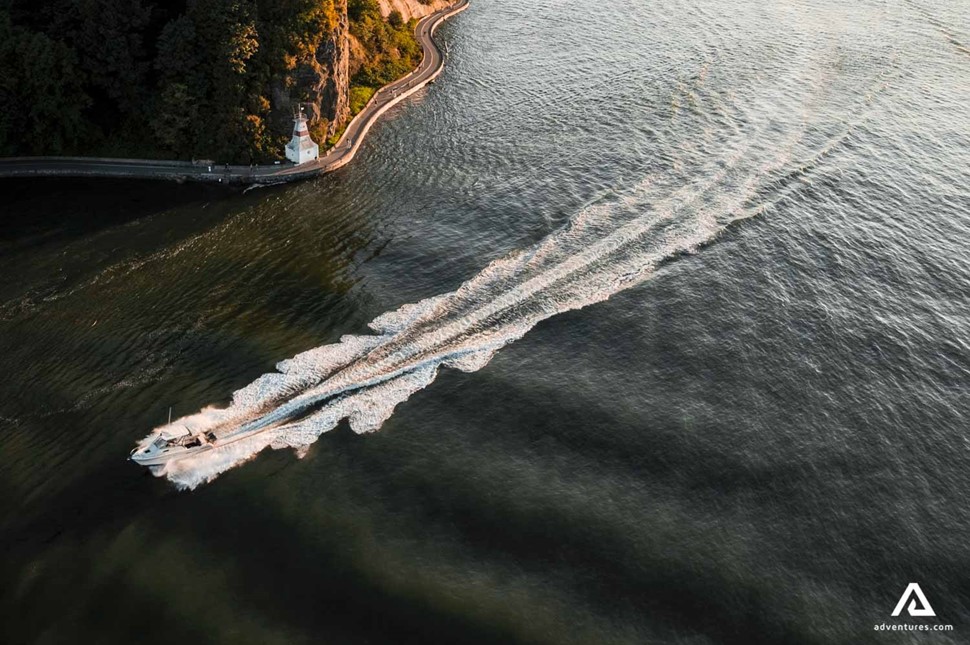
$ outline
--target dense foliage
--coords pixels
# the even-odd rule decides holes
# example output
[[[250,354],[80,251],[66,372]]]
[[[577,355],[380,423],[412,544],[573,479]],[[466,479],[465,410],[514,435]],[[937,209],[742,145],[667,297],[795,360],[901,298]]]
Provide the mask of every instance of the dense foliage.
[[[414,36],[415,21],[405,22],[399,11],[392,11],[387,20],[383,20],[376,0],[348,0],[348,12],[351,22],[351,33],[367,52],[352,79],[351,110],[355,114],[361,110],[377,88],[381,87],[406,74],[416,67],[421,58],[421,49]]]
[[[244,162],[278,157],[289,134],[288,119],[271,119],[273,91],[291,87],[293,71],[303,61],[312,60],[338,27],[343,9],[341,0],[0,0],[0,155],[20,154],[77,154],[210,159]],[[362,44],[353,66],[355,84],[363,88],[381,85],[410,70],[421,55],[410,26],[398,15],[385,22],[374,0],[349,0],[350,31]],[[359,102],[361,91],[350,94]]]
[[[352,85],[376,88],[387,84],[412,70],[420,60],[421,49],[414,37],[414,22],[406,23],[399,11],[392,12],[387,21],[383,20],[376,0],[350,0],[348,4],[348,14],[351,19],[351,32],[369,54],[368,58],[353,77]]]

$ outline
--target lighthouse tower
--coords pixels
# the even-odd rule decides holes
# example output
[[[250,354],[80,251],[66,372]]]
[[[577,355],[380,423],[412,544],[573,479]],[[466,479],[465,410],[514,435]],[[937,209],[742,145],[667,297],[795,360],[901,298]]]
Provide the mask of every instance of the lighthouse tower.
[[[307,126],[307,120],[303,111],[302,105],[299,105],[296,113],[294,116],[294,124],[293,135],[290,141],[285,148],[285,154],[287,159],[296,164],[300,164],[315,160],[319,155],[319,146],[311,138]]]

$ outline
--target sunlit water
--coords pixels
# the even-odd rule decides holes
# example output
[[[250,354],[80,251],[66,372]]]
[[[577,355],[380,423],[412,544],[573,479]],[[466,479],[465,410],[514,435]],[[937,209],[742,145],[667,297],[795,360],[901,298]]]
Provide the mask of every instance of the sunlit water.
[[[351,167],[316,182],[231,195],[190,186],[10,181],[0,252],[0,482],[3,486],[3,625],[14,641],[439,642],[965,642],[970,629],[968,586],[970,355],[970,8],[960,3],[720,2],[577,2],[483,0],[440,31],[451,55],[442,81],[388,114]],[[124,460],[131,446],[165,420],[171,405],[179,423],[226,433],[263,418],[273,429],[150,475]],[[920,582],[949,634],[876,633],[911,580]]]

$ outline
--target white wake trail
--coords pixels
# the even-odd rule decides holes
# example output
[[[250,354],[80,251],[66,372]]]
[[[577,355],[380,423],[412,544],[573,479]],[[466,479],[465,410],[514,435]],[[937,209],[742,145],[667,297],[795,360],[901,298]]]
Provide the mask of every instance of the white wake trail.
[[[265,375],[234,394],[232,404],[223,409],[209,408],[177,422],[194,430],[213,430],[222,438],[262,431],[220,448],[167,464],[156,471],[181,487],[192,488],[249,459],[265,448],[295,448],[299,453],[345,418],[357,433],[377,431],[399,404],[434,381],[441,366],[470,372],[483,368],[499,349],[518,339],[541,321],[556,314],[594,304],[650,278],[661,263],[712,242],[730,223],[752,216],[772,193],[787,190],[784,178],[797,176],[835,146],[832,139],[808,144],[806,133],[813,125],[825,79],[817,64],[806,60],[807,69],[794,70],[791,78],[778,79],[779,85],[765,87],[748,112],[698,84],[691,92],[713,107],[697,123],[674,121],[671,138],[693,136],[681,147],[682,155],[666,175],[647,177],[620,198],[585,208],[566,225],[533,247],[494,261],[452,293],[436,296],[380,316],[369,325],[376,335],[344,337],[341,342],[307,351],[276,366],[279,371]],[[728,134],[720,140],[709,129],[714,121]]]
[[[303,449],[346,418],[355,432],[377,431],[396,406],[432,382],[441,366],[472,372],[485,366],[497,350],[521,337],[537,323],[553,315],[599,302],[648,278],[660,263],[673,255],[691,251],[714,238],[744,207],[762,177],[787,159],[788,150],[754,170],[757,176],[740,183],[742,190],[726,195],[710,195],[722,187],[731,167],[709,177],[704,186],[681,190],[651,207],[641,200],[652,197],[646,183],[629,198],[610,205],[597,205],[577,215],[572,224],[531,249],[497,261],[454,292],[419,302],[378,318],[370,326],[381,335],[345,337],[340,343],[309,351],[279,365],[280,373],[266,374],[233,396],[233,404],[222,410],[211,409],[186,420],[191,428],[210,427],[230,428],[257,415],[261,423],[278,426],[218,450],[168,464],[163,473],[179,486],[192,488],[250,458],[266,447]],[[603,225],[616,225],[622,211],[647,211],[600,237]],[[285,420],[310,412],[291,424]]]

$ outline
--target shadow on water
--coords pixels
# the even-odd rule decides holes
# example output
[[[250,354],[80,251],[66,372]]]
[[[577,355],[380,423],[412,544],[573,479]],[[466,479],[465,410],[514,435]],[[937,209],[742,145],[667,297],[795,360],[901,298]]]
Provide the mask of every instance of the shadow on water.
[[[183,495],[121,463],[102,462],[50,504],[43,520],[20,532],[15,544],[5,544],[5,580],[33,579],[33,594],[46,600],[78,593],[70,584],[96,585],[96,591],[77,604],[68,625],[79,633],[99,634],[99,642],[120,642],[139,629],[139,617],[151,615],[155,626],[143,641],[224,642],[233,629],[217,620],[224,610],[256,618],[261,624],[283,626],[290,642],[311,642],[320,637],[341,642],[528,642],[520,630],[488,622],[435,601],[440,591],[421,586],[392,589],[364,572],[356,542],[382,540],[368,523],[354,518],[353,501],[369,500],[383,534],[402,520],[408,541],[424,534],[430,546],[441,534],[461,542],[464,563],[505,561],[542,579],[559,571],[578,572],[570,592],[604,616],[646,615],[679,633],[702,634],[716,642],[816,642],[799,624],[773,613],[772,584],[759,584],[703,559],[694,566],[658,548],[664,543],[625,534],[623,520],[569,505],[569,497],[550,492],[561,504],[523,502],[512,481],[507,490],[486,490],[474,472],[457,473],[465,456],[451,451],[474,452],[484,471],[496,456],[555,463],[566,470],[594,462],[609,482],[614,475],[684,488],[703,507],[752,490],[770,512],[771,500],[798,500],[797,490],[817,484],[818,473],[789,472],[777,462],[752,473],[712,442],[706,449],[659,421],[642,428],[604,403],[577,397],[575,389],[525,388],[489,368],[471,376],[448,371],[432,397],[423,392],[402,408],[383,434],[357,438],[344,426],[323,438],[308,460],[296,463],[288,452],[262,454],[255,464],[224,476],[217,485]],[[224,574],[230,589],[215,600],[224,609],[202,606],[187,614],[165,600],[162,581],[171,563],[157,562],[148,568],[159,580],[124,572],[161,553],[155,544],[174,542],[194,552],[200,561],[199,580]],[[38,548],[54,551],[64,571],[30,572]],[[125,560],[103,570],[91,550],[106,543],[114,553],[121,539]],[[24,621],[5,620],[13,643],[44,619],[27,616]],[[891,540],[881,546],[860,544],[843,555],[849,559],[863,548],[891,549]],[[638,352],[637,341],[619,339],[621,352]],[[21,598],[6,597],[4,605],[11,619]],[[119,612],[121,622],[105,627],[104,613]],[[887,582],[877,575],[864,583],[878,589]],[[609,429],[630,442],[583,428]],[[576,322],[564,317],[548,324],[568,326]],[[336,487],[349,484],[350,496],[337,494]],[[645,505],[644,530],[650,532],[649,509]],[[650,450],[651,442],[663,442],[663,453]],[[405,510],[406,519],[393,519],[394,509]],[[259,642],[253,634],[236,642]],[[470,409],[487,411],[486,415],[468,415]],[[48,535],[40,547],[30,541]],[[916,558],[912,566],[933,566]],[[432,443],[439,451],[420,452]],[[518,426],[523,432],[500,432]]]
[[[209,488],[186,495],[147,475],[139,477],[132,466],[103,463],[47,507],[59,509],[35,524],[13,536],[4,530],[3,579],[13,582],[0,593],[8,642],[60,641],[68,636],[96,635],[99,643],[130,642],[130,633],[141,633],[140,642],[167,643],[178,637],[193,642],[263,642],[267,633],[286,633],[275,642],[414,643],[451,642],[474,643],[514,642],[513,636],[436,607],[424,597],[394,593],[364,576],[351,554],[362,537],[347,508],[338,508],[331,514],[310,511],[305,522],[280,508],[272,480],[294,462],[290,453],[263,455],[255,475],[261,484],[248,477],[228,478],[223,489]],[[182,575],[194,576],[201,589],[218,578],[219,593],[187,613],[178,598],[166,598],[167,591],[183,584]],[[263,634],[240,634],[240,627],[221,621],[229,612],[264,626]],[[343,427],[329,438],[339,451],[350,450],[362,440]],[[71,607],[55,618],[38,608],[60,604]],[[184,548],[184,560],[171,552],[173,543]],[[199,593],[185,587],[180,593],[193,599]],[[184,570],[187,562],[198,565],[195,572]],[[117,616],[106,625],[104,615]],[[173,555],[167,562],[158,555]]]
[[[0,194],[4,195],[4,213],[0,218],[0,254],[23,249],[53,241],[74,239],[113,226],[123,224],[173,208],[230,198],[243,192],[238,187],[162,181],[58,178],[0,179]]]
[[[628,535],[629,522],[596,506],[594,494],[587,505],[573,506],[575,499],[561,490],[531,491],[519,484],[533,480],[524,472],[522,482],[508,481],[504,490],[488,489],[495,479],[457,473],[463,464],[434,463],[448,454],[452,441],[441,441],[441,454],[415,468],[414,459],[423,460],[407,448],[358,450],[352,459],[356,468],[365,473],[388,509],[406,508],[417,523],[455,533],[469,561],[509,561],[536,578],[550,580],[550,587],[569,588],[581,606],[594,607],[594,615],[612,616],[620,622],[632,615],[650,615],[655,625],[666,625],[679,634],[702,633],[717,642],[804,642],[801,630],[769,612],[771,588],[734,578],[729,571],[699,560],[694,566],[669,553],[653,551],[663,544],[642,535]],[[498,460],[511,456],[529,470],[545,463],[570,482],[570,469],[582,470],[594,463],[604,483],[614,475],[637,482],[681,480],[690,463],[722,463],[721,471],[676,485],[705,490],[712,498],[722,496],[717,487],[732,464],[712,446],[708,454],[700,454],[687,442],[666,444],[663,454],[616,441],[616,437],[581,431],[585,428],[614,429],[628,437],[639,434],[644,444],[656,441],[661,428],[630,428],[630,422],[604,406],[571,393],[539,388],[526,389],[487,370],[474,375],[454,374],[451,386],[440,387],[433,402],[436,428],[451,427],[464,446],[473,446],[486,468],[492,452]],[[407,432],[417,431],[422,423],[406,405],[394,422],[408,426]],[[780,473],[767,471],[751,475],[750,488],[760,489]],[[480,423],[469,424],[469,409],[488,410]],[[649,503],[645,500],[641,528],[650,532]],[[500,429],[519,427],[529,431],[505,435]],[[735,590],[732,596],[722,594],[725,586]],[[685,575],[685,566],[693,566],[692,575]],[[384,444],[382,436],[368,439]],[[564,583],[557,573],[573,581]],[[527,642],[519,633],[516,642]]]
[[[337,504],[331,509],[326,505],[327,490],[313,492],[317,504],[281,512],[275,498],[281,481],[268,492],[251,489],[242,504],[248,510],[241,514],[217,494],[203,500],[204,512],[221,526],[233,526],[231,533],[207,533],[200,535],[204,550],[260,555],[237,560],[244,585],[257,591],[239,599],[245,610],[260,613],[272,621],[300,632],[311,642],[316,634],[340,635],[339,642],[400,643],[483,643],[516,642],[514,636],[497,625],[484,624],[441,605],[433,590],[406,585],[397,589],[374,577],[371,563],[362,562],[368,549],[360,544],[373,542],[370,524],[354,515],[355,511]],[[345,424],[328,438],[340,461],[352,462],[365,438],[355,436]],[[266,459],[265,468],[292,460],[292,456],[276,454]],[[296,585],[301,593],[282,596],[271,591]],[[193,532],[192,525],[179,526],[182,531]]]

